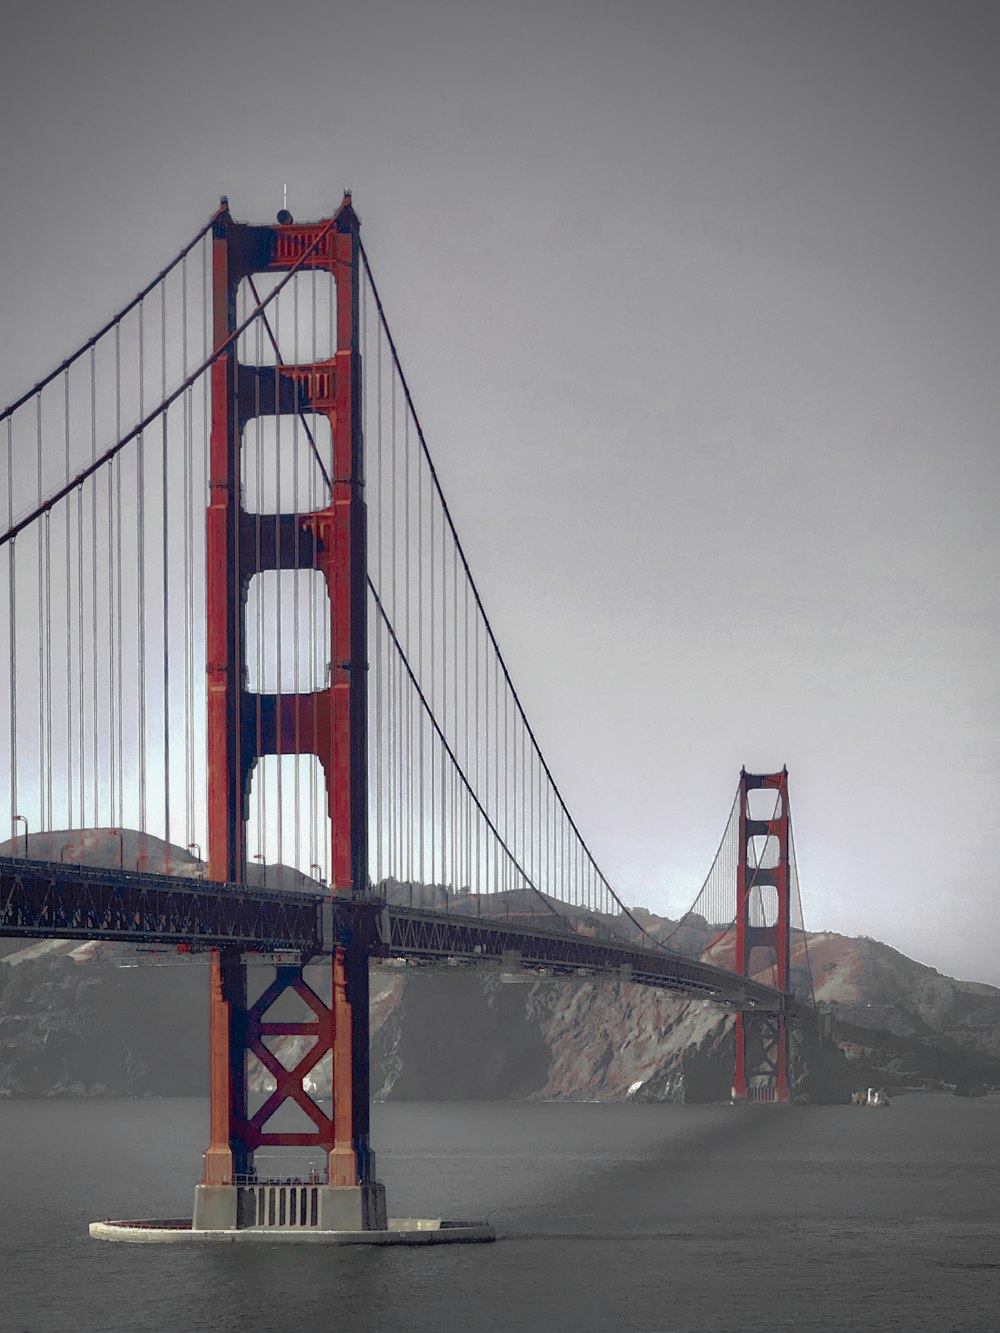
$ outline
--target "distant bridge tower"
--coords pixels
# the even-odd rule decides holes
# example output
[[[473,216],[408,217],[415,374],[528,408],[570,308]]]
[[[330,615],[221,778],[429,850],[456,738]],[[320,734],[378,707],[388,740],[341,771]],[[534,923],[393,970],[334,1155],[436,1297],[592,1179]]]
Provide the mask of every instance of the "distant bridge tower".
[[[765,965],[760,956],[753,958],[754,950],[768,950],[774,971],[774,985],[787,999],[790,981],[790,904],[791,886],[788,789],[787,767],[774,774],[751,774],[741,769],[739,791],[739,852],[736,886],[736,973],[748,977]],[[789,1098],[788,1067],[788,1023],[787,1008],[775,1013],[742,1012],[737,1015],[735,1065],[732,1099],[787,1102]],[[762,804],[772,808],[751,810],[751,792],[762,792]]]
[[[235,223],[226,208],[213,224],[214,347],[227,347],[212,366],[212,408],[207,546],[207,600],[209,877],[240,883],[246,879],[246,839],[253,768],[264,755],[315,755],[323,769],[332,834],[330,892],[367,893],[367,741],[366,538],[361,411],[358,220],[347,195],[333,219],[321,223],[251,226]],[[368,940],[342,940],[333,953],[329,1003],[310,987],[300,965],[277,965],[274,979],[255,1003],[248,1003],[246,964],[237,949],[213,954],[210,1003],[211,1131],[203,1182],[196,1190],[194,1227],[209,1230],[256,1225],[270,1195],[254,1168],[254,1153],[264,1146],[320,1150],[327,1172],[300,1192],[312,1226],[335,1230],[385,1228],[385,1206],[368,1143]],[[252,577],[275,570],[319,572],[328,595],[330,632],[327,680],[307,693],[251,692],[247,686],[247,597]],[[286,364],[272,332],[277,365],[245,365],[238,360],[237,299],[239,284],[259,273],[284,273],[295,266],[331,275],[334,286],[335,347],[329,359],[306,365]],[[244,432],[257,417],[282,415],[292,422],[303,413],[327,417],[333,438],[327,500],[317,512],[253,514],[244,509]],[[247,1064],[252,1053],[275,1080],[275,1089],[254,1115],[248,1109]],[[267,1045],[275,1035],[314,1041],[292,1068],[286,1068]],[[286,1101],[304,1112],[313,1127],[285,1133],[267,1123]],[[311,1013],[300,1022],[280,1021],[267,1012],[285,992],[293,992]],[[329,1055],[326,1087],[311,1095],[318,1064]],[[295,433],[291,427],[275,436],[287,448]],[[329,1115],[319,1103],[332,1099]]]

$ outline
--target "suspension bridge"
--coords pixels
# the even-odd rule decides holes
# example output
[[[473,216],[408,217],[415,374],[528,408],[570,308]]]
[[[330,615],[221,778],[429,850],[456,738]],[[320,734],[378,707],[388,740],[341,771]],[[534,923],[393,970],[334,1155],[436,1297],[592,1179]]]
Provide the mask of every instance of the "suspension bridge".
[[[741,774],[718,851],[691,912],[721,926],[708,956],[694,957],[646,929],[613,889],[571,814],[529,722],[463,549],[398,354],[349,194],[329,219],[299,225],[283,210],[274,226],[237,223],[225,201],[180,253],[112,319],[0,415],[6,454],[6,529],[0,536],[0,674],[11,704],[1,720],[0,808],[8,808],[12,836],[0,854],[0,935],[176,945],[210,952],[210,1137],[194,1208],[195,1230],[287,1225],[353,1232],[386,1228],[385,1200],[369,1138],[369,960],[380,957],[612,976],[736,1010],[735,1100],[789,1100],[789,1025],[810,1018],[811,1001],[786,773]],[[269,1180],[296,1181],[291,1159],[306,1150],[322,1157],[284,1213],[267,1213]]]

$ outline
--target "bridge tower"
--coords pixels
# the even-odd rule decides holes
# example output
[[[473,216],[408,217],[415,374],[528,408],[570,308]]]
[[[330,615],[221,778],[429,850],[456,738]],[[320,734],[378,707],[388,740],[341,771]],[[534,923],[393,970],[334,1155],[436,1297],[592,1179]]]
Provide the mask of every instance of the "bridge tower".
[[[253,226],[235,223],[225,206],[213,226],[214,348],[226,347],[212,367],[209,502],[207,521],[207,608],[209,877],[236,884],[245,880],[247,826],[253,768],[264,755],[315,755],[323,769],[332,834],[330,890],[332,894],[367,894],[367,592],[359,314],[359,222],[348,194],[333,218],[320,223]],[[194,1207],[194,1229],[228,1229],[276,1222],[266,1214],[269,1192],[254,1167],[255,1150],[275,1146],[319,1150],[326,1160],[326,1176],[308,1179],[309,1189],[280,1191],[283,1222],[352,1231],[385,1228],[385,1204],[368,1141],[368,940],[343,938],[332,951],[329,1003],[313,990],[303,972],[304,959],[276,966],[274,978],[254,1004],[249,1003],[246,960],[234,949],[212,954],[210,999],[211,1133]],[[329,598],[329,666],[325,686],[307,693],[261,693],[248,691],[246,606],[252,577],[275,570],[320,572]],[[277,365],[242,365],[236,335],[238,285],[260,273],[285,273],[294,266],[331,274],[335,292],[335,348],[330,359],[311,364],[286,364],[272,333]],[[314,513],[249,514],[243,507],[243,438],[248,422],[265,415],[325,415],[332,431],[332,472],[326,505]],[[247,1061],[252,1053],[275,1079],[275,1090],[254,1115],[249,1112]],[[288,1069],[267,1047],[268,1036],[313,1038],[312,1049]],[[270,1006],[289,990],[305,1003],[311,1016],[300,1023],[268,1020]],[[310,1119],[313,1128],[292,1134],[268,1126],[273,1113],[290,1101]],[[305,1081],[329,1053],[330,1085],[313,1097]],[[278,441],[296,438],[292,429],[277,434]],[[332,1100],[329,1116],[318,1102]]]
[[[788,785],[787,768],[771,774],[751,774],[742,768],[739,787],[739,834],[736,891],[736,974],[752,976],[754,950],[768,950],[774,970],[774,985],[786,998],[786,1007],[775,1013],[742,1012],[737,1015],[735,1065],[732,1094],[733,1100],[789,1102],[787,1000],[790,982],[790,898],[791,890]],[[764,792],[763,802],[773,808],[752,811],[750,792]]]

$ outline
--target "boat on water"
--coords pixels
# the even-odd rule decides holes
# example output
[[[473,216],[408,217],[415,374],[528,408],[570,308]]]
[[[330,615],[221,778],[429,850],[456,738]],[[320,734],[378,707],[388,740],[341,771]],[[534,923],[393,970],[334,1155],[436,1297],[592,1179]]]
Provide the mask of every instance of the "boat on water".
[[[884,1088],[869,1088],[853,1092],[851,1098],[851,1104],[859,1106],[887,1106],[891,1104],[888,1096]]]

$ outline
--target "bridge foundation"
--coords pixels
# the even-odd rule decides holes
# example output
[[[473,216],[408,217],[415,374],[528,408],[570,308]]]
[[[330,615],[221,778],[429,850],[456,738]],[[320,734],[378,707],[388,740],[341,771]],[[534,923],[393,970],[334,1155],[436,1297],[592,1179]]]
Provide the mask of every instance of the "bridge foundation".
[[[492,1242],[496,1239],[494,1228],[486,1222],[466,1222],[435,1218],[391,1218],[384,1229],[351,1231],[293,1227],[253,1228],[227,1230],[193,1229],[187,1219],[146,1220],[142,1219],[95,1222],[90,1224],[89,1231],[91,1238],[115,1242],[146,1244],[242,1244],[309,1243],[347,1245],[430,1245]]]
[[[289,1229],[350,1232],[387,1230],[388,1225],[384,1185],[377,1182],[354,1186],[321,1185],[307,1180],[261,1181],[246,1185],[196,1185],[192,1225],[194,1231],[212,1231]]]

